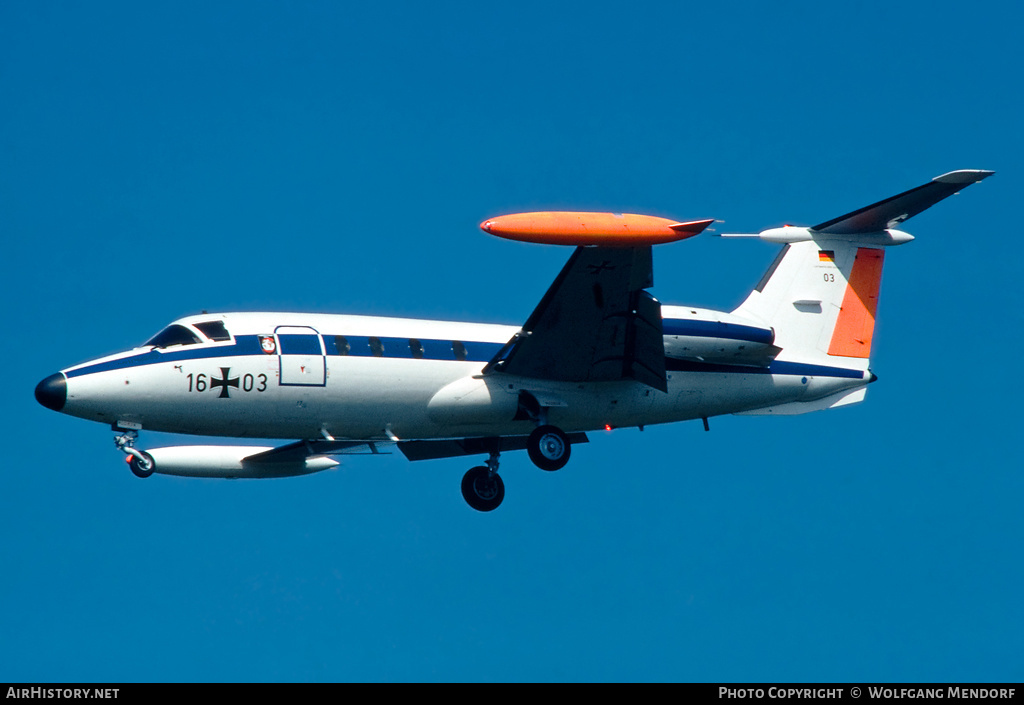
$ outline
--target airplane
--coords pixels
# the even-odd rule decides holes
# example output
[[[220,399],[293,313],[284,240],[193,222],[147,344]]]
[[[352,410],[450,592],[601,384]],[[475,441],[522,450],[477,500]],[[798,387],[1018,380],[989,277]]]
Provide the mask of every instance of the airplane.
[[[397,447],[410,461],[481,455],[488,460],[466,472],[460,485],[465,502],[482,513],[500,506],[506,490],[498,469],[500,454],[525,449],[535,466],[549,472],[565,467],[574,444],[588,442],[587,432],[700,419],[726,414],[795,415],[858,403],[876,377],[869,365],[885,249],[914,239],[895,226],[994,172],[960,169],[937,177],[923,185],[811,227],[785,226],[750,234],[723,234],[719,237],[749,237],[784,245],[762,279],[737,308],[729,312],[662,304],[648,291],[653,285],[653,246],[694,236],[714,221],[677,222],[645,215],[555,212],[502,215],[480,224],[485,232],[510,239],[575,246],[571,256],[523,326],[343,315],[251,312],[192,315],[172,322],[139,347],[69,367],[42,380],[35,389],[36,401],[52,410],[110,425],[133,474],[142,478],[157,474],[213,478],[281,478],[317,472],[339,465],[335,455],[381,453]],[[210,436],[294,440],[278,446],[176,446],[143,450],[135,446],[141,430]]]

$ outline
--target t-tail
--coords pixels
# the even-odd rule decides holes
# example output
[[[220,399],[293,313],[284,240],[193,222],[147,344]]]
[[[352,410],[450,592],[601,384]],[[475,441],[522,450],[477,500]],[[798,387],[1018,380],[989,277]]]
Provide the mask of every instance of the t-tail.
[[[722,235],[726,237],[754,237],[786,245],[755,289],[733,314],[771,327],[775,334],[775,346],[781,349],[775,360],[867,371],[869,367],[886,248],[912,241],[912,236],[895,228],[904,221],[968,186],[990,176],[994,171],[962,170],[942,175],[921,186],[809,228],[788,226],[766,230],[755,235]]]

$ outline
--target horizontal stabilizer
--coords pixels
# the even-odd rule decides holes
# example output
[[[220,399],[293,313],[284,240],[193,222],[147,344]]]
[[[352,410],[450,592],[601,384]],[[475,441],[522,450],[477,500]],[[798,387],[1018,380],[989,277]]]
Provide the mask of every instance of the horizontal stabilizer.
[[[982,170],[959,170],[942,175],[921,186],[812,227],[815,232],[840,235],[876,233],[892,228],[972,184],[991,176],[995,172]]]

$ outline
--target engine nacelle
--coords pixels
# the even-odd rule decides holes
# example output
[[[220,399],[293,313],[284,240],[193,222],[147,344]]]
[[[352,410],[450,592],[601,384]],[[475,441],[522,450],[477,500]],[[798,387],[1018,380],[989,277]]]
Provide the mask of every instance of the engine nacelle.
[[[781,350],[774,345],[775,335],[774,330],[729,313],[686,307],[666,307],[662,308],[665,355],[674,359],[713,363],[763,366],[769,364]]]
[[[447,385],[437,392],[430,400],[427,407],[430,418],[437,423],[454,424],[479,424],[500,422],[513,420],[518,408],[518,395],[510,393],[504,388],[502,382],[491,378],[474,376],[462,378]]]
[[[220,478],[268,478],[289,477],[314,473],[337,466],[339,462],[322,455],[314,455],[297,460],[290,456],[287,460],[274,460],[272,455],[264,458],[258,456],[274,449],[269,447],[239,446],[176,446],[152,449],[145,451],[154,460],[153,472],[160,474],[193,477]]]

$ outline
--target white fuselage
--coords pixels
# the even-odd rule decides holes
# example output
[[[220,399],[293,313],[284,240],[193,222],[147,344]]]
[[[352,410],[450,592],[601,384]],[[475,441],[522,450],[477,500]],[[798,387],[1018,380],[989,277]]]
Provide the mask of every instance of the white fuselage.
[[[110,424],[134,424],[141,429],[199,435],[264,438],[402,440],[529,434],[536,422],[517,414],[523,390],[541,403],[549,422],[568,432],[680,421],[814,400],[868,384],[868,372],[790,361],[757,367],[671,357],[673,348],[712,347],[717,335],[726,344],[748,335],[751,345],[761,344],[740,325],[720,322],[729,313],[673,317],[673,308],[666,306],[667,393],[638,382],[552,382],[497,373],[481,374],[488,362],[520,329],[512,326],[338,315],[277,313],[239,313],[193,316],[174,323],[192,332],[197,342],[159,347],[147,346],[64,369],[68,395],[62,412]],[[211,341],[194,326],[208,321],[221,321],[229,339]],[[711,316],[721,332],[686,328]]]

